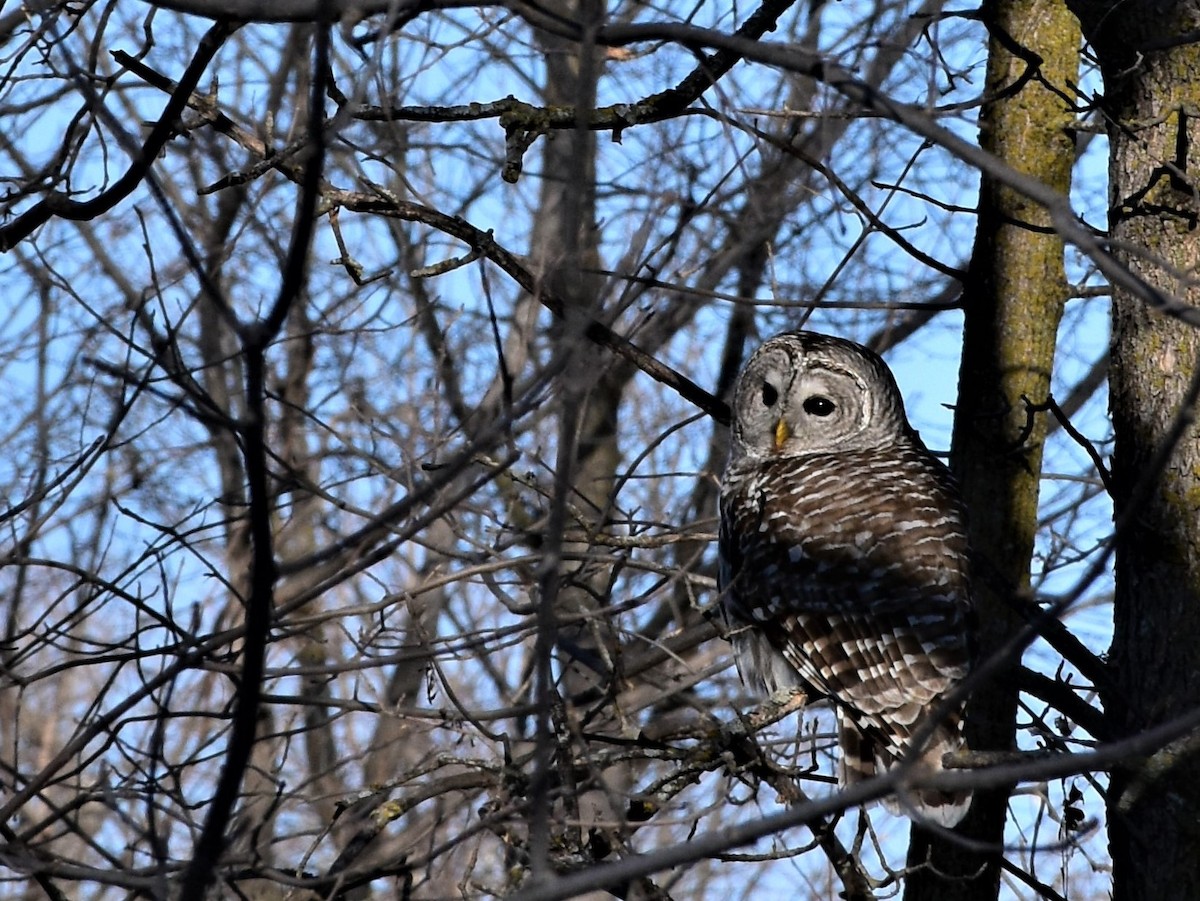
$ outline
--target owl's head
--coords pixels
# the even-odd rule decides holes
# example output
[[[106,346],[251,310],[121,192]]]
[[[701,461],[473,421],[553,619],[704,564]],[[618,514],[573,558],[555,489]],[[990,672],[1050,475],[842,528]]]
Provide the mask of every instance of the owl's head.
[[[871,449],[916,436],[906,419],[898,387],[887,365],[873,352],[856,343],[812,332],[799,331],[780,334],[767,341],[751,356],[736,383],[733,405],[733,455],[765,456],[772,453],[791,454]]]

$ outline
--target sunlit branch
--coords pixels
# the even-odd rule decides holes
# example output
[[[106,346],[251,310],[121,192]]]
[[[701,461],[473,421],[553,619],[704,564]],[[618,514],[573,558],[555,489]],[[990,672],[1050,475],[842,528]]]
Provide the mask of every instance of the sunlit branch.
[[[890,118],[992,178],[1043,207],[1050,215],[1055,231],[1089,257],[1112,284],[1126,290],[1160,312],[1194,325],[1200,325],[1200,311],[1145,281],[1110,254],[1106,239],[1080,220],[1067,197],[1042,182],[1023,173],[938,124],[922,109],[895,101],[831,61],[802,48],[761,41],[750,41],[716,31],[683,24],[668,24],[614,25],[601,29],[600,41],[619,46],[646,41],[669,40],[688,46],[718,47],[739,52],[746,58],[812,77],[826,83],[864,109]]]
[[[94,218],[111,209],[137,188],[169,140],[177,134],[179,117],[218,50],[241,24],[234,21],[221,20],[215,23],[198,44],[196,55],[192,59],[141,149],[140,154],[121,177],[110,187],[87,201],[78,201],[65,194],[51,193],[9,224],[0,227],[0,253],[9,250],[50,219],[86,220]]]
[[[630,879],[702,859],[794,827],[812,824],[822,817],[878,799],[899,788],[910,789],[936,788],[947,791],[1009,785],[1023,781],[1037,781],[1108,769],[1148,755],[1200,727],[1200,708],[1185,717],[1089,752],[1052,755],[970,771],[946,770],[940,773],[918,775],[903,767],[847,788],[826,799],[812,801],[789,810],[693,837],[688,843],[642,855],[632,855],[614,863],[599,865],[585,872],[564,877],[550,885],[534,886],[515,895],[515,901],[560,901],[583,891],[600,889]]]
[[[592,130],[612,132],[614,141],[619,141],[622,131],[628,128],[676,118],[726,74],[742,57],[736,52],[723,49],[703,58],[694,70],[675,86],[640,100],[607,105],[589,110],[584,124],[574,106],[539,107],[510,96],[494,101],[455,106],[429,106],[365,107],[354,112],[354,118],[370,121],[389,121],[444,122],[496,119],[506,133],[506,160],[503,177],[506,182],[515,183],[520,175],[522,156],[538,136],[552,130],[574,129],[581,124]],[[734,33],[740,37],[753,42],[775,28],[779,18],[796,0],[766,0]]]

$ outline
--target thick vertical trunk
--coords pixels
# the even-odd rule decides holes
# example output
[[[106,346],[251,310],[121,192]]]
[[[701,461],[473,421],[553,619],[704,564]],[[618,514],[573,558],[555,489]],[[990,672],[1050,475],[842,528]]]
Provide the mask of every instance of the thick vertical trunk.
[[[572,531],[599,526],[608,518],[619,455],[616,426],[621,391],[605,374],[605,354],[585,339],[581,329],[589,318],[601,317],[598,232],[595,209],[595,133],[585,128],[578,128],[543,144],[543,179],[530,253],[537,279],[566,302],[564,321],[554,324],[555,354],[565,357],[566,367],[558,382],[560,404],[577,419],[571,474],[571,503],[588,522],[567,522]],[[544,103],[577,107],[584,116],[593,107],[600,60],[598,47],[543,35],[547,72]],[[569,695],[608,682],[603,673],[611,638],[602,620],[592,617],[589,621],[559,630],[559,651],[564,669],[563,691]],[[566,560],[556,609],[562,619],[592,613],[606,595],[611,572],[603,559],[580,563],[593,549],[575,542],[562,548],[573,560]],[[602,0],[563,0],[562,11],[572,19],[598,23],[602,17]]]
[[[612,688],[618,637],[604,613],[613,577],[613,558],[579,536],[601,529],[612,517],[613,493],[620,456],[617,427],[622,388],[609,369],[609,358],[583,335],[588,320],[604,318],[599,240],[596,218],[596,137],[585,124],[594,104],[603,51],[593,43],[540,35],[546,61],[545,105],[574,107],[580,116],[580,126],[543,144],[542,184],[530,251],[533,271],[541,284],[564,300],[564,319],[552,325],[552,360],[564,367],[556,377],[559,430],[555,501],[570,506],[557,535],[553,512],[542,547],[544,555],[540,602],[550,606],[539,618],[539,643],[557,659],[556,695],[565,700],[566,724],[557,724],[559,743],[570,742],[562,726],[573,731],[585,720],[589,732],[615,731],[610,706],[586,713],[574,709],[569,699],[587,695],[600,698]],[[617,839],[594,842],[593,833],[613,829],[621,814],[607,790],[566,791],[565,814],[554,827],[556,845],[601,858]],[[550,6],[588,29],[604,22],[605,0],[560,0]],[[597,774],[605,787],[619,793],[628,788],[630,773],[624,765]],[[540,840],[535,829],[530,843],[533,872],[537,875]],[[540,694],[539,702],[550,703],[549,694]]]
[[[1047,213],[989,178],[983,179],[976,241],[964,290],[964,347],[951,460],[971,512],[970,533],[977,563],[974,584],[980,627],[979,659],[993,654],[1020,625],[1008,597],[1027,588],[1036,525],[1045,418],[1037,416],[1029,433],[1025,397],[1036,404],[1048,396],[1057,330],[1067,290],[1062,241],[1050,228]],[[1063,99],[1046,85],[1062,90],[1077,77],[1079,32],[1063,0],[989,0],[983,8],[991,33],[986,91],[989,99],[981,111],[981,147],[1064,193],[1068,190],[1074,153],[1069,131],[1072,113]],[[994,899],[999,891],[999,855],[945,840],[914,826],[909,858],[913,870],[907,882],[905,899]],[[966,724],[968,742],[975,749],[1006,749],[1013,746],[1017,700],[1014,680],[1000,676],[979,687],[969,702]],[[969,815],[957,831],[988,848],[1002,847],[1007,807],[1006,790],[978,791]],[[1012,41],[1026,52],[1015,56]]]
[[[1196,328],[1155,311],[1142,299],[1117,290],[1114,295],[1110,400],[1116,441],[1113,465],[1117,535],[1113,642],[1110,657],[1119,696],[1104,699],[1117,734],[1132,734],[1181,715],[1200,701],[1200,523],[1200,433],[1189,423],[1160,466],[1155,455],[1168,446],[1197,365],[1200,337]],[[1110,118],[1110,225],[1115,255],[1144,280],[1190,305],[1200,305],[1195,273],[1200,262],[1200,243],[1197,168],[1200,163],[1200,47],[1193,36],[1200,25],[1200,3],[1136,0],[1124,4],[1074,2],[1105,76],[1105,112]],[[1108,801],[1115,899],[1200,899],[1200,780],[1194,753],[1113,772]]]

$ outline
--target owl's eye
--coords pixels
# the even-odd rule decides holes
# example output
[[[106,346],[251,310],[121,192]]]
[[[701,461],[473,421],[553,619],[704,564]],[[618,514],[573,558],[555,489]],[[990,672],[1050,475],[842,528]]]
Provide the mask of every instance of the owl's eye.
[[[805,412],[818,417],[825,417],[831,415],[835,409],[835,403],[828,398],[817,395],[807,397],[802,405]]]
[[[765,406],[770,407],[774,406],[778,399],[778,390],[769,383],[764,382],[762,386],[762,400]]]

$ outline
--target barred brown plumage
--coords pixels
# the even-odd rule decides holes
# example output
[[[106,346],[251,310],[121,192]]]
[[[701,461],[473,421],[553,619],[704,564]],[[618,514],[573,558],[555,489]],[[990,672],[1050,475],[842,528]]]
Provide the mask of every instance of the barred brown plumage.
[[[911,755],[911,765],[938,770],[945,752],[964,748],[960,703],[937,723],[926,723],[929,713],[967,675],[971,641],[971,604],[965,512],[950,472],[928,451],[908,422],[894,378],[880,357],[858,344],[810,332],[789,332],[771,339],[752,355],[736,384],[730,459],[722,482],[720,537],[721,601],[743,678],[769,693],[796,687],[833,702],[841,748],[840,780],[847,785],[893,767]],[[952,827],[966,814],[971,794],[923,790],[905,796],[910,813]],[[928,736],[919,748],[911,747],[917,733]]]

